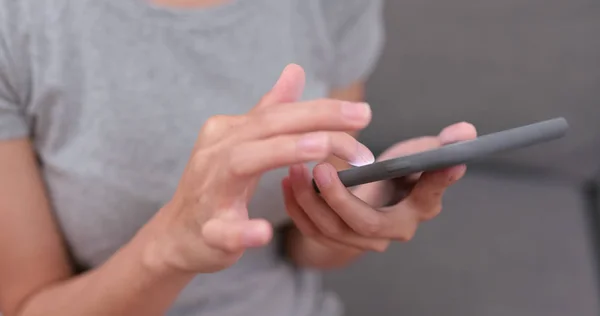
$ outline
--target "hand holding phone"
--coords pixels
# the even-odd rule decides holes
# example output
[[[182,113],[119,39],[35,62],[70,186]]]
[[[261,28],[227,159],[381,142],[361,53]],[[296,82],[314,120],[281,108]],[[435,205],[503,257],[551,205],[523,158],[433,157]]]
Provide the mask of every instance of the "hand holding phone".
[[[502,152],[531,146],[563,137],[569,128],[567,121],[562,117],[553,119],[511,129],[482,136],[475,139],[451,144],[435,149],[411,155],[374,163],[369,165],[349,169],[338,172],[338,176],[343,184],[348,187],[406,176],[415,173],[436,170],[466,163],[475,159]],[[313,186],[317,193],[318,188],[313,179]]]

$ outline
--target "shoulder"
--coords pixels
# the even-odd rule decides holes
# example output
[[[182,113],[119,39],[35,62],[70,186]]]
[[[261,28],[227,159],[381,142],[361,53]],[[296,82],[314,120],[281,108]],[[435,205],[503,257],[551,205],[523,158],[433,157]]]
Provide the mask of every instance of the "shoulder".
[[[28,59],[27,54],[28,54],[27,45],[30,34],[28,25],[31,18],[27,13],[28,0],[0,0],[0,92],[4,98],[10,97],[15,98],[16,91],[26,81],[25,76],[26,71],[22,67],[23,63]]]
[[[7,77],[12,81],[18,80],[24,82],[29,81],[24,78],[28,72],[28,64],[37,52],[44,42],[48,41],[48,35],[56,26],[61,24],[63,13],[67,11],[69,7],[75,3],[75,0],[0,0],[0,75]]]
[[[321,19],[321,25],[331,41],[336,42],[343,41],[348,37],[360,38],[362,36],[372,36],[379,37],[383,32],[383,18],[384,4],[383,0],[311,0],[304,3],[310,3],[312,12]]]
[[[19,45],[31,40],[36,37],[36,33],[47,29],[49,20],[55,20],[57,13],[67,7],[70,0],[46,0],[42,1],[34,0],[0,0],[0,41],[4,47],[0,47],[2,49],[17,49]]]
[[[320,18],[317,22],[324,33],[326,41],[331,49],[333,55],[330,65],[327,70],[330,84],[335,88],[346,87],[355,82],[366,80],[372,71],[381,54],[385,39],[385,31],[383,17],[383,0],[311,0],[306,3],[311,3],[313,12]]]

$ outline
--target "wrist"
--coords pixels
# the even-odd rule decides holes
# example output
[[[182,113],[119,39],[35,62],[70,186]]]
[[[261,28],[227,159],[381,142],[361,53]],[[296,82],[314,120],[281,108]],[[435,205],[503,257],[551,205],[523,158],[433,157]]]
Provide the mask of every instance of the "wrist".
[[[196,273],[178,268],[177,261],[179,257],[176,244],[167,229],[173,205],[168,204],[159,211],[138,234],[141,246],[141,262],[142,268],[150,274],[159,278],[171,277],[176,278],[193,278]]]

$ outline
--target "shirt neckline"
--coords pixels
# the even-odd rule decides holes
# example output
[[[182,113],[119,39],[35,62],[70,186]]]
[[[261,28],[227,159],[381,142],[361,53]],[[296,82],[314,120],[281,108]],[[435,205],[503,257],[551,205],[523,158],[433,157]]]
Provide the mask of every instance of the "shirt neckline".
[[[222,4],[210,7],[192,8],[184,8],[172,7],[154,4],[149,0],[108,0],[113,7],[119,7],[124,10],[133,17],[146,20],[152,23],[157,23],[164,24],[168,26],[189,28],[194,29],[213,29],[217,27],[222,27],[233,24],[243,18],[252,15],[259,5],[259,0],[229,0]]]

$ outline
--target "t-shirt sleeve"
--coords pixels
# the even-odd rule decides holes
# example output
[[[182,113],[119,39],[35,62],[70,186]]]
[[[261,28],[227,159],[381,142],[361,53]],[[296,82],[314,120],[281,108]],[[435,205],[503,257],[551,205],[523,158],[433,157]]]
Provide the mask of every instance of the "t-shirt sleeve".
[[[23,56],[16,55],[17,50],[17,40],[10,36],[16,36],[21,33],[17,31],[16,20],[10,17],[12,8],[10,5],[11,1],[0,0],[0,140],[20,138],[29,136],[29,130],[23,106],[22,95],[19,95],[19,88],[22,87],[21,80],[25,74],[21,71],[17,65],[18,60],[23,59]]]
[[[333,58],[330,70],[330,83],[333,88],[343,88],[357,81],[366,80],[373,71],[380,56],[384,44],[385,36],[383,21],[383,0],[322,0],[326,23],[333,50]]]
[[[5,62],[1,53],[0,54],[0,140],[5,140],[10,139],[21,138],[29,136],[29,130],[27,122],[21,106],[19,104],[12,87],[8,79],[9,74],[6,70]]]

